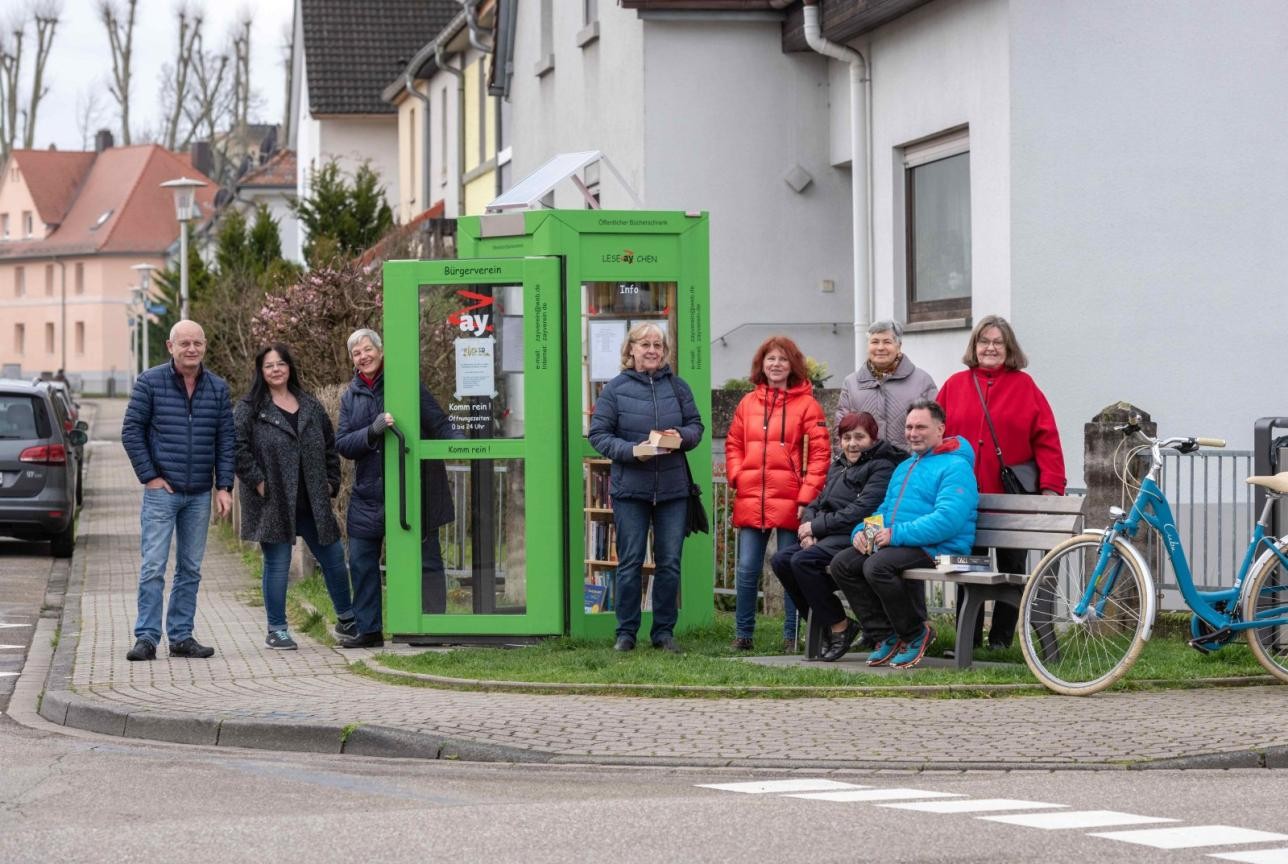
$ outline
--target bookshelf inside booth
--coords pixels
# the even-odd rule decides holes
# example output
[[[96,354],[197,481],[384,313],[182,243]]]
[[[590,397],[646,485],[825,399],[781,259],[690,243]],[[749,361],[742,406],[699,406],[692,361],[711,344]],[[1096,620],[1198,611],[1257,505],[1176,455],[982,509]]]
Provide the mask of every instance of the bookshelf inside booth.
[[[620,372],[623,346],[631,329],[639,323],[653,322],[667,335],[668,351],[667,363],[674,369],[676,361],[675,327],[676,287],[675,281],[591,281],[582,284],[581,310],[582,348],[582,436],[587,435],[595,401],[607,383]],[[615,609],[614,579],[618,562],[612,506],[609,492],[611,461],[596,456],[584,456],[583,461],[583,503],[586,552],[584,563],[584,613],[589,614],[612,614]],[[653,546],[651,532],[647,544],[641,579],[642,610],[650,612],[653,563]]]

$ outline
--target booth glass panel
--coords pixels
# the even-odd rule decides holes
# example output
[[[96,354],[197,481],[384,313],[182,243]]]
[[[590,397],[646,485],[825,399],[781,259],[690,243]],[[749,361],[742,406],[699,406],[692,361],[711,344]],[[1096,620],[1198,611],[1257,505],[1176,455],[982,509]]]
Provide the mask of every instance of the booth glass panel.
[[[521,285],[421,285],[419,294],[420,320],[420,379],[447,414],[453,429],[459,437],[477,439],[514,439],[524,437],[524,324],[523,289]]]
[[[455,519],[437,529],[443,567],[437,574],[427,554],[423,572],[422,600],[424,613],[471,614],[523,614],[527,608],[527,596],[524,504],[525,500],[524,461],[519,459],[445,460]]]

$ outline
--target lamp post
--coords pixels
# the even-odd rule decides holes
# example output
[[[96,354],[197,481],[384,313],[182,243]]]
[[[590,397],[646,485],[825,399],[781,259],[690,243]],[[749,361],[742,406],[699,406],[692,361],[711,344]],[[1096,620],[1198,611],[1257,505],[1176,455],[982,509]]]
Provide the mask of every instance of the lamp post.
[[[127,320],[129,328],[130,348],[130,363],[128,379],[128,384],[132,389],[136,376],[137,363],[136,334],[135,330],[136,320],[135,315],[127,315]],[[127,312],[132,311],[127,306]]]
[[[181,178],[160,183],[161,187],[171,189],[174,195],[176,217],[180,224],[180,311],[179,316],[181,320],[187,319],[189,312],[187,236],[187,223],[198,216],[195,198],[195,190],[208,184],[191,178]]]
[[[146,263],[132,265],[131,269],[139,273],[139,286],[135,289],[136,295],[141,306],[142,332],[142,361],[140,365],[142,371],[148,369],[150,363],[149,340],[150,318],[150,283],[152,271],[156,269],[154,265]],[[187,228],[180,228],[186,232]]]

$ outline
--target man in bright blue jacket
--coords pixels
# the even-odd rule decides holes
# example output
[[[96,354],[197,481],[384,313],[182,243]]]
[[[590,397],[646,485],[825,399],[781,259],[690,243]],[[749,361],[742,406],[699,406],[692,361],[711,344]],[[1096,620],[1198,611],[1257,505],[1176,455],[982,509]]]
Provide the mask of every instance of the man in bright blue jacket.
[[[978,490],[973,468],[974,452],[960,435],[944,439],[945,419],[942,407],[932,400],[916,400],[910,405],[905,422],[905,434],[912,456],[897,466],[876,515],[883,517],[884,526],[870,538],[859,524],[852,535],[852,546],[838,554],[831,564],[831,577],[844,592],[859,620],[829,639],[822,656],[826,660],[836,660],[847,651],[860,630],[875,646],[867,665],[909,668],[918,664],[935,635],[926,617],[923,583],[902,579],[903,570],[934,566],[934,556],[941,554],[969,554],[974,540]]]
[[[228,386],[222,378],[204,369],[205,335],[199,324],[185,319],[175,324],[166,343],[172,361],[143,372],[135,382],[120,436],[137,477],[144,486],[141,520],[141,568],[135,631],[136,643],[127,654],[128,661],[154,660],[161,635],[165,571],[173,535],[176,549],[176,566],[164,621],[170,656],[208,659],[215,652],[192,637],[199,583],[210,518],[213,483],[216,512],[221,519],[230,512],[234,472],[234,426]]]

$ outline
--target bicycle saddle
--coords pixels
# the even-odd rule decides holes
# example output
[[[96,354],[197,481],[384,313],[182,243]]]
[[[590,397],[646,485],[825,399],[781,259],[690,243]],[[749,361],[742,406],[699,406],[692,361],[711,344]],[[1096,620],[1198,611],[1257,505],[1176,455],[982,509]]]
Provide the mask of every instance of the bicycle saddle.
[[[1288,470],[1274,475],[1268,476],[1251,476],[1246,479],[1246,483],[1263,487],[1273,492],[1284,494],[1288,494]]]

